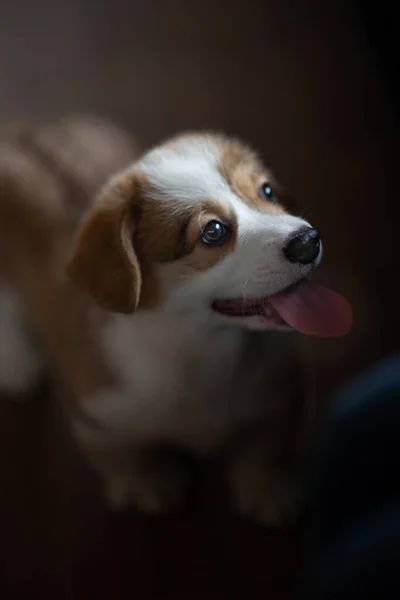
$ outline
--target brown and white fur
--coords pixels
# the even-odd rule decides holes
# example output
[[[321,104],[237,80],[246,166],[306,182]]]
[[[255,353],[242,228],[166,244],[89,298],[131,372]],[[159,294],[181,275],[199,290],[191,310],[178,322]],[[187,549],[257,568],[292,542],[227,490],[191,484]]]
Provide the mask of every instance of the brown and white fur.
[[[151,512],[177,508],[185,499],[188,477],[179,455],[183,451],[200,458],[223,455],[226,477],[236,510],[275,525],[292,516],[297,502],[295,462],[290,448],[301,435],[310,410],[304,399],[304,357],[299,336],[259,316],[226,317],[211,308],[216,299],[265,297],[299,280],[318,264],[302,265],[288,262],[281,251],[286,240],[306,222],[285,212],[285,192],[254,152],[238,141],[211,134],[183,135],[167,142],[139,158],[125,135],[111,125],[71,118],[36,131],[22,130],[7,136],[0,146],[0,330],[0,388],[15,394],[30,388],[45,369],[52,368],[72,399],[66,408],[74,435],[94,468],[103,476],[107,498],[113,507],[132,505]],[[229,224],[230,234],[224,244],[211,248],[201,241],[205,225],[214,218]],[[280,204],[259,197],[260,185],[268,179]],[[302,416],[293,423],[293,407],[302,407]],[[104,185],[93,202],[95,187]]]

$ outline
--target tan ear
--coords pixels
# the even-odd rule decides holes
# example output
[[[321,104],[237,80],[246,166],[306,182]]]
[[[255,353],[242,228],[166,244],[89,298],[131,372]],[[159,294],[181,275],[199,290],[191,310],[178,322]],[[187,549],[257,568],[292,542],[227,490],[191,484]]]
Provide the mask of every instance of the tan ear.
[[[73,255],[67,266],[67,271],[73,282],[90,295],[100,307],[113,312],[132,313],[137,308],[140,298],[142,279],[140,265],[133,246],[134,219],[130,212],[130,207],[127,202],[117,201],[113,197],[109,203],[104,201],[95,207],[85,220],[76,240]]]

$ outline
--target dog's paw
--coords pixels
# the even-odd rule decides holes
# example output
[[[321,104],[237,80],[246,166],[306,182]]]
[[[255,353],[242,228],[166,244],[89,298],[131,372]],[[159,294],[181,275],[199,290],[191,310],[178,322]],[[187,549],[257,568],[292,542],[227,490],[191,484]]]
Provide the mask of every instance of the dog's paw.
[[[143,512],[154,514],[160,514],[179,510],[185,503],[188,491],[188,479],[186,469],[177,460],[165,463],[153,464],[144,469],[125,474],[114,474],[106,480],[106,499],[110,508],[116,510],[122,510],[133,507]]]
[[[258,521],[270,527],[280,527],[292,525],[298,518],[300,511],[299,489],[293,477],[284,472],[270,471],[263,463],[247,464],[239,465],[232,474],[231,483],[231,493],[235,510],[242,515]]]

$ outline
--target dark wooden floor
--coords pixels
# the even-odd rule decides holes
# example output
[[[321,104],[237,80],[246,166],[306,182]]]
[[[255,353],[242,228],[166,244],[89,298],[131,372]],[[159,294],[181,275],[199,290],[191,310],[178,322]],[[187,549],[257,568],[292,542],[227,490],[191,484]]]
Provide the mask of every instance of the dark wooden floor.
[[[337,287],[353,301],[356,315],[355,333],[344,340],[315,343],[320,400],[324,402],[329,391],[353,372],[396,346],[399,332],[394,315],[398,302],[391,285],[399,262],[392,252],[397,227],[393,200],[398,194],[398,136],[356,21],[345,0],[255,0],[247,3],[236,0],[171,1],[117,0],[71,0],[67,3],[55,3],[50,0],[0,0],[0,114],[3,120],[28,115],[44,117],[78,111],[106,114],[133,131],[146,146],[179,129],[213,127],[240,135],[264,152],[297,197],[303,213],[322,231],[326,255],[319,279]],[[97,499],[96,486],[65,436],[51,394],[41,394],[32,401],[17,405],[5,400],[0,402],[0,592],[3,598],[178,598],[193,599],[252,598],[287,599],[293,585],[301,558],[297,532],[274,534],[230,518],[212,503],[193,514],[151,523],[131,515],[116,517],[107,514]]]

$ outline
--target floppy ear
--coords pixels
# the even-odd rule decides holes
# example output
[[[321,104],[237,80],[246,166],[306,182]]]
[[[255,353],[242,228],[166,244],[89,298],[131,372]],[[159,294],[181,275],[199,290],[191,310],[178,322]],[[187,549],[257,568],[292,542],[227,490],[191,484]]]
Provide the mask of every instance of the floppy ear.
[[[103,193],[99,203],[95,205],[85,220],[76,239],[72,257],[67,266],[67,271],[73,282],[90,295],[100,307],[112,312],[131,313],[137,308],[140,298],[142,279],[140,265],[133,246],[134,218],[132,208],[132,197],[128,203],[122,186],[116,185],[107,187]]]

